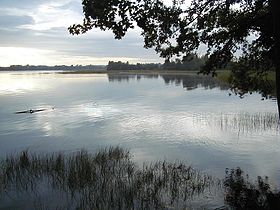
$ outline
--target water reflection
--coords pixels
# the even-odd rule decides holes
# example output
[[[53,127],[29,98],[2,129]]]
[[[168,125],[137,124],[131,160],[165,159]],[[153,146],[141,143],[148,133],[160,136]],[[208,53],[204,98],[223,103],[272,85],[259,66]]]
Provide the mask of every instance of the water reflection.
[[[157,74],[142,74],[144,75],[136,74],[129,75],[121,74],[117,74],[109,73],[107,75],[108,77],[108,81],[111,82],[125,82],[123,81],[129,82],[131,80],[136,80],[138,81],[142,79],[159,79],[157,78],[161,75]]]
[[[220,81],[210,76],[194,75],[164,75],[158,74],[144,75],[146,74],[140,75],[132,75],[112,74],[108,74],[108,78],[109,82],[122,82],[126,81],[126,82],[144,79],[156,79],[161,78],[163,79],[165,84],[167,85],[174,84],[177,86],[181,86],[185,89],[188,90],[192,90],[200,87],[204,87],[206,89],[220,88],[222,90],[228,90],[229,86],[223,82]]]
[[[5,93],[14,92],[19,92],[23,91],[32,90],[35,88],[36,84],[35,85],[32,79],[24,78],[19,79],[17,78],[13,78],[12,75],[6,74],[5,75],[1,75],[0,80],[0,92],[1,94]]]
[[[141,167],[137,166],[131,159],[129,152],[123,149],[117,147],[105,150],[101,150],[94,154],[83,151],[66,156],[62,153],[47,155],[30,154],[28,151],[24,151],[20,154],[7,157],[5,161],[0,161],[0,209],[15,209],[15,203],[22,205],[20,209],[113,209],[183,209],[192,205],[192,201],[196,199],[200,201],[199,205],[195,204],[195,208],[203,205],[210,206],[206,199],[202,195],[206,196],[210,194],[210,188],[215,186],[216,180],[209,175],[202,173],[183,163],[179,162],[158,162],[149,164],[145,164]],[[61,199],[55,199],[49,202],[49,199],[57,197]],[[14,197],[15,202],[11,202],[10,197]]]
[[[258,176],[257,181],[253,182],[239,167],[230,170],[226,169],[225,178],[219,179],[197,170],[183,162],[175,161],[171,162],[161,161],[146,163],[139,167],[131,158],[132,157],[128,150],[118,147],[102,149],[92,154],[84,150],[67,155],[63,153],[43,154],[37,154],[26,151],[17,154],[13,154],[0,161],[0,209],[7,209],[113,209],[236,209],[245,210],[252,209],[261,210],[265,209],[269,210],[278,209],[280,202],[280,194],[279,189],[274,189],[267,177]]]
[[[240,166],[247,169],[252,175],[269,175],[273,181],[278,182],[280,178],[279,164],[276,160],[280,158],[279,133],[277,129],[275,101],[267,100],[261,101],[261,96],[255,93],[241,100],[237,97],[229,97],[223,85],[209,77],[205,77],[186,75],[181,76],[159,75],[84,75],[75,74],[61,75],[27,74],[12,75],[12,80],[16,81],[25,78],[35,84],[33,89],[16,92],[0,92],[0,156],[4,156],[9,153],[26,149],[47,153],[57,151],[64,151],[71,152],[84,147],[90,152],[102,147],[119,145],[131,149],[135,161],[141,165],[143,161],[164,160],[185,160],[197,168],[219,177],[224,176],[224,168]],[[31,109],[48,109],[44,111],[30,114],[13,114],[18,111]]]
[[[22,93],[30,91],[46,89],[49,86],[44,83],[42,84],[39,80],[38,82],[38,77],[32,77],[31,78],[29,74],[19,74],[21,75],[15,73],[5,72],[6,73],[1,73],[0,82],[0,94],[5,94]]]
[[[205,124],[209,126],[218,128],[224,131],[235,131],[239,133],[252,133],[261,132],[259,133],[266,132],[279,132],[279,118],[277,113],[248,113],[233,113],[229,114],[223,113],[213,115],[213,114],[197,116],[194,119],[194,121],[200,123]]]
[[[181,75],[179,75],[164,75],[160,76],[164,79],[166,85],[167,84],[171,84],[175,83],[177,85],[182,85],[185,89],[190,90],[191,90],[195,89],[199,87],[203,87],[206,89],[220,88],[222,90],[228,90],[229,86],[224,83],[210,76],[189,75],[179,76]]]
[[[79,130],[80,128],[87,125],[94,126],[98,122],[108,120],[112,117],[116,117],[121,111],[109,105],[100,105],[95,102],[91,102],[89,103],[79,104],[71,106],[57,107],[54,109],[52,109],[45,113],[40,113],[32,115],[35,117],[34,127],[40,129],[42,126],[42,130],[45,134],[45,136],[60,136],[67,135],[67,132],[70,128],[71,130],[75,129]],[[24,122],[27,124],[23,127],[30,125],[30,122]]]

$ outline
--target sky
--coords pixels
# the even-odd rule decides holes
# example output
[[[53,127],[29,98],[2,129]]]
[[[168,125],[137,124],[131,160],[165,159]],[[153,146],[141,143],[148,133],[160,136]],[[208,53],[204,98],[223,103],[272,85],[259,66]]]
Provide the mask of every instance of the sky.
[[[103,32],[98,29],[94,29],[86,34],[77,36],[70,35],[67,29],[70,25],[77,23],[81,23],[83,19],[81,0],[0,0],[0,66],[21,65],[86,65],[90,64],[99,65],[106,65],[110,60],[117,61],[128,61],[131,63],[141,63],[162,62],[163,60],[155,53],[153,49],[147,49],[143,48],[143,37],[140,36],[140,29],[130,30],[122,40],[115,40],[111,31],[107,31]]]

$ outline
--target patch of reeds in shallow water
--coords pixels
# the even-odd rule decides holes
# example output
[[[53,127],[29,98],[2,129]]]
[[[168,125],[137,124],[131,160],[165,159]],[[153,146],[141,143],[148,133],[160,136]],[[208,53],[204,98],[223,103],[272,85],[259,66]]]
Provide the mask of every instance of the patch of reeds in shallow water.
[[[65,155],[61,153],[46,155],[32,154],[26,151],[16,155],[12,155],[1,161],[0,178],[0,200],[4,201],[20,194],[32,195],[32,205],[34,209],[166,209],[172,206],[176,209],[181,209],[194,196],[201,194],[215,182],[213,178],[205,174],[202,174],[190,167],[178,162],[169,163],[164,161],[151,164],[145,164],[141,167],[137,167],[131,159],[129,151],[118,147],[101,150],[93,155],[85,151],[81,151],[71,155]],[[44,195],[39,195],[47,191],[55,196],[51,200],[44,200]]]
[[[230,114],[220,113],[222,114],[210,115],[196,117],[195,122],[203,123],[208,125],[210,126],[214,126],[219,128],[222,130],[230,130],[239,132],[244,133],[258,132],[269,131],[279,131],[279,117],[277,113],[240,113]]]

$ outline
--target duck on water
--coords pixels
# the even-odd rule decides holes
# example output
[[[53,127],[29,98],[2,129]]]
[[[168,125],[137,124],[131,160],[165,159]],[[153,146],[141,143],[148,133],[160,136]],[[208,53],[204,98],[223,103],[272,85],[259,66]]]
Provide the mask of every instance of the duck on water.
[[[29,109],[31,110],[27,110],[15,112],[15,114],[19,114],[30,113],[30,114],[38,112],[46,111],[48,109]],[[54,108],[51,109],[54,110]]]

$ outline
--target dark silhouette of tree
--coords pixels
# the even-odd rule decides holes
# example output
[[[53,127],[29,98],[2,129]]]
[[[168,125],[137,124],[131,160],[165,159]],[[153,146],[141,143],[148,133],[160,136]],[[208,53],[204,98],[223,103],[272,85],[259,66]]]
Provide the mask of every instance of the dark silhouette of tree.
[[[184,61],[179,60],[181,59],[175,59],[177,60],[171,62],[167,59],[164,64],[156,63],[148,63],[140,64],[142,63],[133,64],[129,64],[129,62],[123,62],[119,61],[115,62],[113,61],[109,61],[107,66],[107,70],[111,71],[112,70],[200,70],[201,68],[205,63],[207,59],[207,56],[198,57],[197,55],[190,55],[188,59]]]
[[[142,29],[142,35],[144,38],[144,47],[148,48],[152,48],[163,57],[168,59],[174,56],[184,60],[191,54],[195,54],[201,45],[206,45],[208,58],[201,70],[202,73],[216,75],[215,70],[224,66],[233,59],[236,52],[239,51],[242,53],[238,63],[233,70],[232,88],[237,92],[243,94],[247,92],[260,89],[259,84],[261,84],[264,94],[271,88],[267,82],[267,74],[270,70],[275,71],[276,84],[278,104],[278,110],[280,110],[280,10],[279,1],[275,0],[194,0],[188,5],[181,0],[173,0],[173,6],[164,5],[163,0],[83,0],[84,22],[80,24],[69,27],[70,34],[79,34],[84,33],[94,28],[99,28],[102,30],[112,30],[116,39],[120,39],[126,34],[127,30],[135,27],[135,24]]]
[[[226,172],[226,176],[223,182],[225,189],[225,202],[234,209],[243,210],[253,209],[256,210],[274,210],[279,209],[280,201],[280,191],[272,191],[268,181],[268,177],[263,178],[259,176],[256,182],[252,183],[249,179],[249,176],[244,174],[244,172],[239,168],[228,170]]]
[[[190,54],[186,59],[182,61],[179,59],[178,58],[174,61],[166,60],[162,68],[168,70],[201,70],[201,69],[207,60],[208,59],[207,56],[202,56],[200,57],[194,54]]]
[[[133,64],[129,64],[129,62],[123,62],[119,61],[115,62],[113,61],[109,61],[107,66],[107,70],[109,71],[114,70],[160,70],[161,66],[160,64],[155,63],[139,64],[141,63]]]

